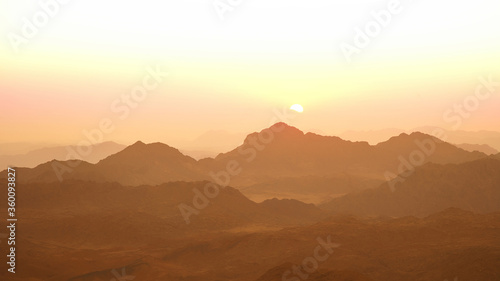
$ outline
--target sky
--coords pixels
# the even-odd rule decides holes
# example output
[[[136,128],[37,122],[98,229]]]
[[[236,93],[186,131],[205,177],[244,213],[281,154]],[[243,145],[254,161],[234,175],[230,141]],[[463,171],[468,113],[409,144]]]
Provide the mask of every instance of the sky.
[[[500,79],[500,0],[454,1],[418,1],[244,0],[112,1],[0,0],[0,123],[2,127],[0,142],[44,142],[74,144],[97,130],[102,131],[102,140],[130,143],[136,140],[171,142],[194,139],[208,130],[225,130],[229,132],[252,132],[268,127],[280,112],[294,104],[303,105],[304,112],[295,114],[291,124],[305,130],[315,130],[330,134],[338,134],[347,130],[373,130],[387,128],[407,129],[429,125],[462,130],[498,130],[500,117]]]

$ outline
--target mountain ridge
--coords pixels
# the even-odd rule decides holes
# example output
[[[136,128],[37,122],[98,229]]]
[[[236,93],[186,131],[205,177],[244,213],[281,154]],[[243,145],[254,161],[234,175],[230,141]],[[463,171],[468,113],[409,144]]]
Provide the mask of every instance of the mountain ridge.
[[[391,183],[385,183],[376,188],[361,191],[333,199],[319,207],[332,213],[345,213],[362,216],[424,216],[442,209],[452,207],[483,213],[500,211],[500,160],[489,157],[474,161],[458,164],[441,164],[429,163],[415,169],[413,173],[391,187]]]
[[[59,161],[51,163],[52,167],[61,169],[62,177],[53,177],[45,176],[37,179],[41,181],[64,179],[76,179],[100,181],[118,182],[124,185],[159,184],[171,181],[189,181],[210,180],[215,181],[225,174],[232,186],[245,187],[287,177],[312,176],[316,177],[335,176],[342,173],[369,178],[386,179],[384,173],[391,170],[395,174],[401,164],[401,157],[408,157],[422,149],[418,142],[436,150],[423,159],[423,163],[431,162],[444,164],[449,163],[461,163],[488,157],[481,152],[468,152],[423,133],[401,134],[386,141],[373,146],[365,142],[357,142],[347,141],[335,136],[324,136],[312,133],[305,133],[295,127],[280,122],[260,131],[249,134],[242,145],[226,153],[220,153],[217,157],[196,160],[184,154],[174,147],[158,142],[148,144],[138,141],[122,150],[103,159],[95,164],[87,163],[73,167],[70,162]],[[36,181],[36,175],[47,174],[47,166],[40,166],[22,171],[29,176],[19,179],[23,181]],[[227,173],[230,162],[236,167],[234,176]],[[4,170],[0,175],[6,175]]]

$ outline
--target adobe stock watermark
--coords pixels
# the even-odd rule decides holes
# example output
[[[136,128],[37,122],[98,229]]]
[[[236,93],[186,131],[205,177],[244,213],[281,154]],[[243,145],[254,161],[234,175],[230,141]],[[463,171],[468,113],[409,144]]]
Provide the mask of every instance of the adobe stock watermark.
[[[236,9],[235,8],[242,4],[243,0],[214,0],[212,4],[213,4],[214,9],[218,16],[221,21],[223,21],[226,19],[225,14],[228,13],[232,12]]]
[[[414,172],[415,168],[421,166],[426,162],[427,158],[434,154],[436,150],[436,142],[445,141],[449,138],[443,129],[437,128],[431,133],[436,139],[430,138],[415,141],[416,147],[406,158],[402,155],[398,156],[399,162],[398,171],[397,175],[387,170],[384,175],[392,192],[395,192],[395,187],[397,183],[402,183]],[[478,78],[479,82],[476,86],[473,94],[467,96],[459,103],[457,103],[443,113],[443,120],[447,123],[453,123],[452,130],[458,130],[463,123],[463,120],[471,117],[471,113],[479,109],[481,103],[491,98],[493,94],[497,94],[497,88],[500,88],[500,83],[493,81],[492,75],[488,75],[487,79],[483,76]]]
[[[205,185],[202,193],[197,187],[193,189],[194,196],[192,202],[192,206],[182,203],[177,205],[186,224],[190,224],[190,216],[197,215],[210,204],[210,200],[218,196],[221,187],[225,187],[229,185],[232,177],[239,175],[243,170],[242,164],[236,160],[229,160],[223,170],[216,172],[211,171],[209,174],[210,177],[216,184],[209,182]],[[238,148],[239,155],[246,156],[245,161],[247,163],[254,161],[260,151],[264,150],[266,146],[273,142],[276,134],[284,130],[286,127],[285,123],[289,123],[296,115],[297,112],[284,107],[282,111],[274,109],[274,115],[269,123],[270,127],[263,130],[255,136],[250,136],[246,139],[244,144]],[[284,123],[275,124],[278,120]]]
[[[116,269],[112,269],[111,272],[114,277],[115,278],[110,279],[110,281],[127,281],[134,280],[135,278],[135,276],[130,275],[126,274],[126,269],[124,266],[121,270],[121,275]]]
[[[11,46],[15,53],[19,53],[21,46],[28,44],[30,40],[34,38],[39,34],[40,30],[44,28],[49,24],[50,20],[56,17],[60,13],[61,7],[65,5],[72,0],[38,0],[39,9],[29,18],[25,17],[22,18],[22,25],[18,33],[13,32],[9,32],[7,35]]]
[[[387,4],[386,8],[378,11],[371,11],[370,14],[373,19],[365,23],[364,27],[361,28],[357,27],[354,28],[354,36],[351,44],[345,42],[341,42],[340,49],[348,63],[351,63],[353,55],[361,53],[363,49],[369,46],[373,39],[380,35],[385,28],[387,28],[392,21],[394,16],[400,14],[403,9],[400,0],[390,0]]]
[[[334,249],[340,247],[340,244],[334,243],[331,242],[331,236],[328,236],[326,241],[319,237],[316,239],[319,244],[313,251],[313,255],[308,257],[304,258],[300,265],[294,265],[291,269],[284,272],[282,276],[282,281],[297,281],[304,280],[308,279],[310,274],[316,272],[319,267],[320,263],[325,262],[333,253]]]
[[[151,92],[155,91],[170,73],[161,71],[159,64],[153,67],[149,65],[146,69],[146,74],[140,83],[132,88],[129,93],[125,93],[111,102],[110,109],[115,116],[102,118],[96,127],[90,130],[82,130],[83,138],[77,145],[76,149],[72,147],[67,147],[66,162],[52,161],[52,167],[59,181],[63,181],[63,174],[70,173],[81,164],[81,160],[71,160],[74,159],[81,159],[90,155],[93,150],[93,145],[104,142],[105,135],[111,134],[115,129],[116,119],[123,121],[128,118],[133,110],[137,109],[140,103],[144,102]]]

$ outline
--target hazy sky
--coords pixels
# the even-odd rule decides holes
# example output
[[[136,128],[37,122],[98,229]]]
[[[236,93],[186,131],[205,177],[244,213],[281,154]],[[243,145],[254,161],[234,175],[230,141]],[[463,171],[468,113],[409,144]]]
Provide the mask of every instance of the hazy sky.
[[[213,0],[141,1],[68,1],[64,4],[53,1],[0,0],[0,120],[2,127],[0,142],[39,141],[74,143],[84,138],[82,131],[96,129],[103,120],[111,121],[114,131],[105,134],[105,140],[129,142],[139,139],[146,141],[164,141],[194,138],[207,130],[254,131],[268,126],[276,111],[300,103],[305,109],[292,123],[302,129],[316,129],[331,134],[349,130],[364,130],[394,127],[405,129],[426,125],[435,125],[450,129],[473,130],[498,130],[500,118],[500,89],[481,100],[473,97],[481,76],[500,82],[500,0],[452,1],[420,1],[242,0],[226,11],[215,9]],[[148,67],[170,73],[138,102],[123,101],[147,79],[150,86],[154,81],[148,78]],[[470,103],[459,126],[454,105]],[[367,30],[372,33],[364,43],[356,29]],[[348,61],[341,47],[357,48]],[[214,2],[222,9],[237,0]],[[376,17],[384,24],[373,24]],[[49,3],[45,8],[39,3]],[[483,98],[487,91],[483,86]]]

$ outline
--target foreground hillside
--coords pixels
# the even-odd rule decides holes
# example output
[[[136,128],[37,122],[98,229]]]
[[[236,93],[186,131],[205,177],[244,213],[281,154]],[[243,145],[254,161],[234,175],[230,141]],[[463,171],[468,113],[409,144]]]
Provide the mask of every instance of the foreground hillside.
[[[117,183],[98,183],[72,180],[59,183],[19,184],[17,194],[19,227],[17,260],[23,263],[13,280],[50,281],[67,280],[111,280],[124,274],[137,280],[298,280],[307,275],[307,280],[341,280],[345,281],[382,280],[450,280],[456,276],[463,280],[498,280],[500,273],[500,213],[480,214],[440,205],[441,210],[423,218],[405,216],[398,218],[372,218],[344,215],[327,216],[325,212],[313,205],[293,200],[267,200],[261,203],[252,202],[234,188],[217,186],[209,182],[175,182],[154,186],[123,186]],[[430,168],[431,178],[424,177],[426,184],[441,177],[459,190],[462,179],[451,180],[446,177],[465,175],[478,183],[466,194],[485,192],[495,198],[490,192],[488,183],[495,185],[496,177],[490,176],[479,182],[482,176],[493,175],[499,161],[492,158],[459,165],[428,165],[415,172],[415,177]],[[179,206],[188,206],[196,210],[187,223]],[[7,202],[4,194],[0,194],[0,202]],[[418,179],[407,178],[410,185]],[[421,194],[437,195],[427,190]],[[7,208],[6,203],[1,203],[1,208]],[[405,188],[403,183],[396,188]],[[383,203],[390,206],[390,201]]]
[[[239,213],[238,219],[248,216],[250,220],[239,222],[237,227],[229,229],[222,225],[193,223],[193,229],[171,224],[169,218],[151,214],[161,210],[137,210],[125,203],[105,205],[106,199],[98,204],[89,204],[83,195],[80,203],[86,206],[93,205],[92,216],[72,213],[75,207],[70,205],[60,206],[60,216],[54,215],[56,210],[44,210],[48,206],[43,204],[32,207],[41,215],[30,220],[25,211],[19,216],[23,226],[18,238],[19,244],[18,261],[24,263],[13,280],[39,281],[43,280],[106,281],[126,276],[135,280],[235,280],[248,281],[295,280],[372,281],[452,280],[457,277],[461,280],[498,280],[500,273],[500,213],[477,214],[456,209],[449,209],[421,219],[413,217],[366,219],[350,216],[335,216],[319,220],[315,223],[290,227],[270,227],[267,219],[254,214],[255,208],[248,213]],[[278,209],[286,210],[290,207],[298,208],[294,202],[285,202],[284,206],[271,208],[280,216]],[[216,218],[223,219],[225,214],[218,214]],[[147,196],[144,201],[155,201]]]

